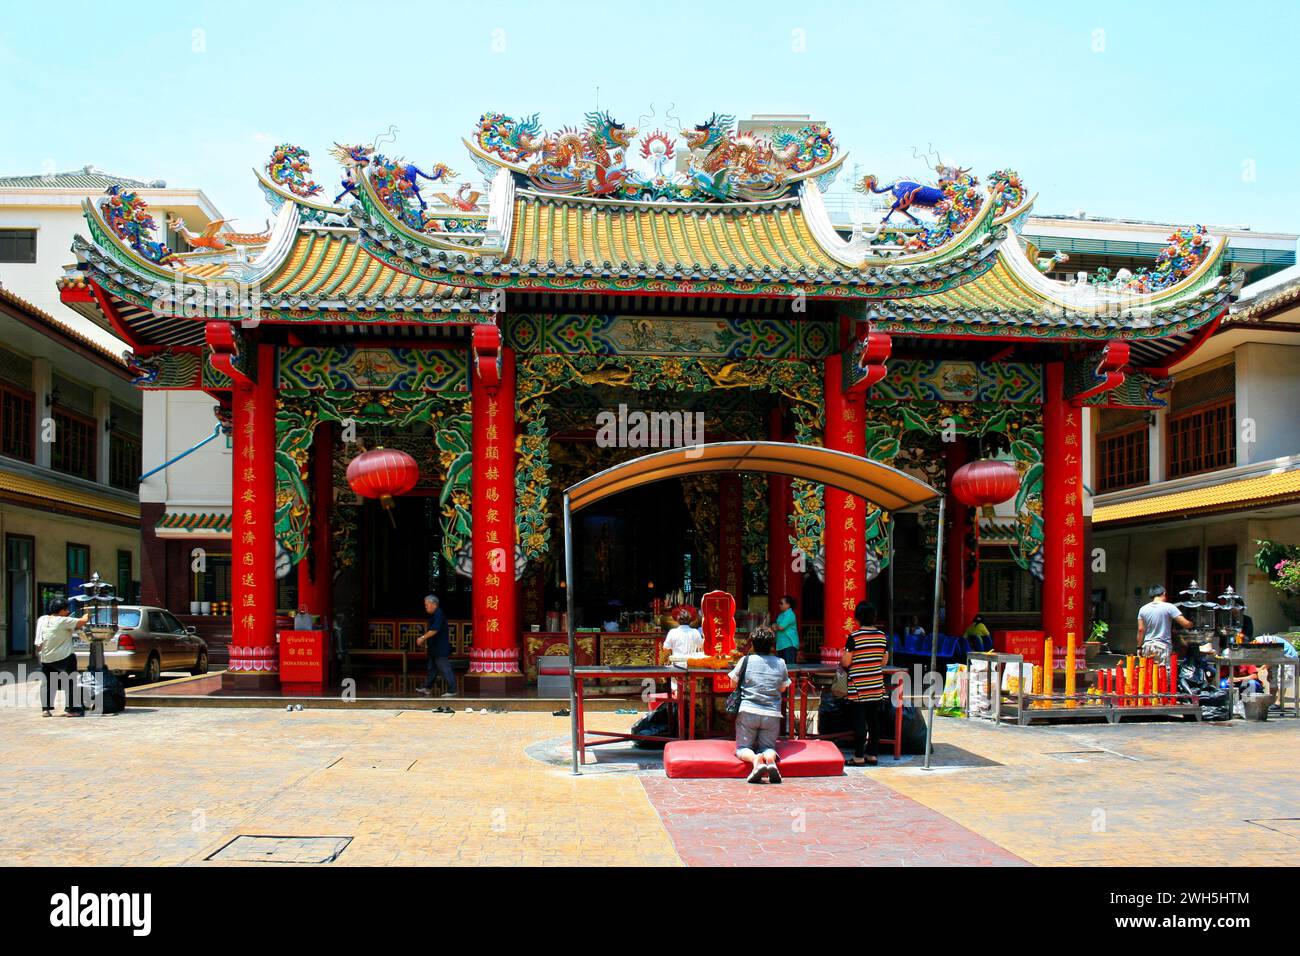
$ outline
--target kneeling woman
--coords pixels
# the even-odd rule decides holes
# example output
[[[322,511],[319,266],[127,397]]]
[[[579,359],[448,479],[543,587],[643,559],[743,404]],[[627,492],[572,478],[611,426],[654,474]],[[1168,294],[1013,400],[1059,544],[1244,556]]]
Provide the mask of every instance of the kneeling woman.
[[[790,683],[785,661],[775,655],[775,636],[769,628],[762,627],[755,629],[751,642],[751,652],[730,673],[731,683],[741,689],[741,701],[735,727],[737,756],[753,765],[747,780],[751,783],[780,783],[782,778],[778,769],[775,747],[780,726],[782,695]]]

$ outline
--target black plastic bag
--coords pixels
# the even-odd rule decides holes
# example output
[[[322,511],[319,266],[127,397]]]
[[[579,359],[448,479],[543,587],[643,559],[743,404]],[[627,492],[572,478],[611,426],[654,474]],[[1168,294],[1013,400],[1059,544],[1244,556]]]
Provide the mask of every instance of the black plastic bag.
[[[1217,685],[1217,670],[1197,653],[1179,661],[1179,688],[1184,693],[1198,695],[1201,712],[1201,719],[1205,721],[1225,721],[1231,719],[1231,698],[1228,690]]]
[[[677,729],[677,709],[675,701],[667,701],[636,721],[630,732],[634,734],[675,738]],[[644,740],[634,740],[634,746],[639,749],[660,750],[664,748],[666,741]]]
[[[106,714],[118,713],[125,709],[125,689],[120,679],[108,669],[82,672],[78,679],[80,703],[87,713]]]
[[[823,735],[852,731],[852,720],[847,706],[844,699],[836,697],[827,691],[822,693],[818,707],[817,733]]]
[[[926,724],[923,714],[912,704],[903,704],[903,712],[901,753],[910,755],[923,754],[925,750]],[[885,698],[880,707],[880,730],[883,736],[892,737],[894,732],[895,710],[892,695]]]

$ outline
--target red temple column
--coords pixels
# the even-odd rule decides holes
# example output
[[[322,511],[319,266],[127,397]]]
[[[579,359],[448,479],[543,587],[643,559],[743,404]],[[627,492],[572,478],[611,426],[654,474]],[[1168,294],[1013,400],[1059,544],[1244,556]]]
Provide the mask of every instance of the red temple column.
[[[972,509],[948,493],[945,508],[950,521],[945,533],[945,551],[944,558],[946,574],[944,603],[945,611],[944,626],[947,634],[962,635],[978,611],[979,592],[977,542],[974,551],[968,545],[968,537],[978,534],[977,520],[972,520]],[[947,480],[949,488],[953,474],[971,460],[970,448],[966,440],[959,437],[955,441],[944,444],[944,452]]]
[[[847,635],[855,628],[854,609],[865,593],[865,500],[827,486],[824,490],[824,638],[822,646],[822,662],[836,662],[843,651]],[[864,409],[864,390],[844,392],[841,372],[842,356],[833,354],[825,360],[825,446],[830,449],[847,452],[860,456],[865,454]]]
[[[333,563],[332,538],[330,523],[333,500],[333,444],[334,430],[332,421],[318,424],[313,435],[310,464],[311,511],[310,546],[307,555],[298,565],[299,603],[307,606],[309,612],[320,617],[321,627],[328,630],[332,617],[332,585]]]
[[[515,365],[513,351],[502,347],[499,386],[485,385],[483,378],[475,377],[472,399],[472,581],[473,627],[469,670],[465,683],[465,693],[486,696],[521,690],[525,679],[520,669],[517,594],[515,575]]]
[[[1042,621],[1045,632],[1059,646],[1064,646],[1068,633],[1075,633],[1077,642],[1082,642],[1085,604],[1083,590],[1084,546],[1081,412],[1066,401],[1064,393],[1064,365],[1060,361],[1045,365],[1045,391],[1043,409],[1044,461],[1042,504],[1044,534],[1043,557]]]
[[[278,657],[275,639],[276,597],[275,562],[275,420],[276,416],[275,353],[273,345],[254,345],[256,377],[252,383],[237,381],[233,392],[232,533],[232,638],[227,678],[232,687],[278,687]]]

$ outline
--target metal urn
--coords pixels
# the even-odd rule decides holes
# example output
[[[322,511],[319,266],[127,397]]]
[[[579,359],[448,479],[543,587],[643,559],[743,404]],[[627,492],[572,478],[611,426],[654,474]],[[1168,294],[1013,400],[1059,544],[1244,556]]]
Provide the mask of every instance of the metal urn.
[[[96,571],[82,586],[83,594],[71,597],[70,602],[77,604],[77,616],[87,616],[88,622],[83,629],[90,645],[88,669],[78,680],[81,704],[87,710],[98,714],[119,712],[125,708],[125,690],[119,678],[106,668],[103,642],[115,633],[118,623],[118,606],[121,601],[112,585],[102,581]]]
[[[1189,645],[1199,646],[1214,639],[1216,623],[1215,616],[1218,606],[1217,602],[1204,600],[1208,592],[1193,579],[1187,589],[1178,592],[1182,600],[1177,602],[1181,611],[1192,623],[1192,628],[1183,634],[1185,640]]]

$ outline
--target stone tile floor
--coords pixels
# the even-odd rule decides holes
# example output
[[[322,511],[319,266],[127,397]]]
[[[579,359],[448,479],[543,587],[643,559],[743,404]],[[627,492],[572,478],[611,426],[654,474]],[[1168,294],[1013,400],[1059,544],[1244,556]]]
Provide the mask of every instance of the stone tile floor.
[[[1296,759],[1300,724],[1293,720],[1223,726],[1170,723],[1014,728],[941,718],[937,728],[936,770],[925,772],[914,757],[835,777],[755,787],[740,781],[671,781],[646,758],[608,751],[600,771],[574,778],[564,766],[567,720],[540,713],[434,715],[426,710],[385,711],[134,708],[112,717],[43,718],[10,683],[0,693],[0,863],[239,865],[204,861],[240,835],[352,838],[334,863],[394,865],[697,865],[751,863],[1046,865],[1287,864],[1300,860],[1300,764]],[[627,726],[634,717],[602,713],[601,727]]]

